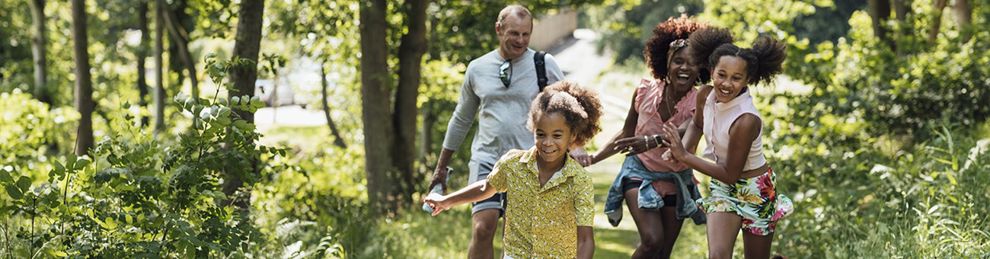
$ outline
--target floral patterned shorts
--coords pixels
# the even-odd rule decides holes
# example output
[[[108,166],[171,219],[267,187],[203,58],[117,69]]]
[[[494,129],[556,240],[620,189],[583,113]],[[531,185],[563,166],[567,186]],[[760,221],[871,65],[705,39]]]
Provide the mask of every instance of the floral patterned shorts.
[[[772,168],[768,168],[767,172],[755,177],[737,180],[735,184],[727,184],[712,178],[710,185],[710,196],[697,200],[706,213],[721,212],[732,212],[742,217],[742,229],[752,234],[762,236],[770,235],[774,232],[777,221],[793,211],[793,202],[783,194],[776,193],[775,182],[775,175]]]

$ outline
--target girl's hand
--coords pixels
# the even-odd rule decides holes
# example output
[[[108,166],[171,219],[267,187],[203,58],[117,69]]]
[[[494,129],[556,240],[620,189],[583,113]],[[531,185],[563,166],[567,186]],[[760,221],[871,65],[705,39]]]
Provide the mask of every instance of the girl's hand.
[[[586,150],[582,147],[576,147],[578,148],[573,148],[571,152],[570,151],[570,156],[573,158],[580,164],[584,167],[586,167],[594,163],[593,160],[593,156],[588,154],[587,154]]]
[[[446,210],[447,210],[451,207],[447,203],[446,196],[441,195],[437,193],[431,193],[423,199],[424,203],[433,208],[432,216],[435,216]]]
[[[668,151],[671,155],[664,154],[663,157],[672,156],[673,159],[680,160],[688,153],[681,142],[681,137],[678,131],[677,126],[670,123],[663,124],[662,132],[663,140],[665,145],[669,147]]]

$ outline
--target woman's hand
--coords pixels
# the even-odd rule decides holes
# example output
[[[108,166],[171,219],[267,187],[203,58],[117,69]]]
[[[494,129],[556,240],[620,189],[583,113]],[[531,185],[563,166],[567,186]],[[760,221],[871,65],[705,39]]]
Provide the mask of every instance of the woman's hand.
[[[650,136],[643,135],[641,136],[634,136],[620,139],[615,141],[615,145],[614,150],[631,155],[641,153],[653,148],[661,146],[661,145],[657,143],[654,137]]]
[[[686,150],[681,142],[681,137],[677,126],[670,123],[663,124],[662,133],[662,138],[665,145],[669,147],[668,151],[669,155],[666,152],[663,156],[665,159],[669,156],[676,160],[682,160],[683,157],[688,154]]]
[[[446,210],[447,210],[451,207],[447,201],[447,197],[443,195],[436,193],[431,193],[425,197],[422,201],[433,209],[432,216],[435,216]]]

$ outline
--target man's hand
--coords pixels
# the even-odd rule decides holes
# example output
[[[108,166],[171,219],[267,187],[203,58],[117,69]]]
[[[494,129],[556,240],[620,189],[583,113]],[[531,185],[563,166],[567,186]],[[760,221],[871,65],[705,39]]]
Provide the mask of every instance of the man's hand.
[[[435,170],[433,175],[432,180],[427,190],[432,190],[435,185],[440,184],[442,187],[444,193],[448,192],[447,191],[446,181],[448,174],[448,167],[445,165],[442,166],[438,164]]]

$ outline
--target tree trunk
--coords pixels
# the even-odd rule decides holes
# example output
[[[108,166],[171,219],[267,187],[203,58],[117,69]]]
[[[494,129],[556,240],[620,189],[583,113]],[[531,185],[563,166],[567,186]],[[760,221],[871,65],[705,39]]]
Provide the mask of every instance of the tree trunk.
[[[959,25],[960,35],[962,42],[967,42],[970,38],[972,33],[970,28],[972,23],[972,6],[968,0],[956,0],[953,9],[955,16],[957,24]]]
[[[164,74],[165,68],[163,67],[164,25],[163,11],[165,7],[159,2],[157,2],[154,10],[156,22],[155,31],[154,55],[155,77],[155,86],[153,94],[155,109],[155,121],[154,132],[156,136],[165,130],[164,105],[165,107]]]
[[[429,30],[430,37],[428,42],[436,41],[440,36],[438,32],[435,28],[439,27],[439,17],[436,15],[432,15],[430,18],[430,26],[431,30]],[[434,47],[428,46],[428,52],[430,60],[437,59],[441,58],[439,49]]]
[[[333,120],[332,120],[328,104],[328,86],[326,68],[326,60],[323,60],[323,62],[321,65],[321,91],[322,95],[321,102],[323,107],[323,111],[329,128],[331,131],[331,133],[335,139],[333,144],[346,150],[347,146],[340,134]]]
[[[147,14],[148,10],[148,1],[140,1],[138,4],[138,11],[139,29],[141,33],[140,43],[135,54],[137,59],[137,82],[136,86],[139,92],[139,96],[138,105],[144,109],[147,108],[148,85],[147,84],[145,63],[147,55],[147,46],[150,38],[148,34],[150,30],[148,25],[149,23]],[[140,126],[143,127],[149,124],[149,117],[146,115],[140,115]]]
[[[897,49],[893,41],[887,33],[885,22],[889,19],[891,8],[889,0],[868,0],[869,14],[872,19],[872,25],[875,37],[876,37],[893,49]]]
[[[412,201],[408,200],[414,191],[414,163],[417,157],[415,146],[416,133],[418,88],[420,84],[422,57],[426,49],[426,7],[429,1],[423,0],[406,0],[405,5],[408,21],[408,32],[401,37],[401,44],[398,51],[399,65],[399,80],[397,90],[395,94],[395,108],[393,114],[393,121],[396,134],[395,147],[392,151],[393,165],[401,175],[401,181],[399,186],[397,196],[404,198],[400,202],[407,203]]]
[[[234,87],[232,96],[239,96],[243,95],[254,96],[255,83],[257,79],[257,72],[258,56],[260,49],[261,31],[262,17],[264,5],[264,0],[246,0],[241,2],[241,8],[238,15],[238,21],[233,52],[233,58],[250,61],[247,65],[235,67],[231,70],[230,77]],[[253,114],[246,111],[238,110],[238,114],[245,120],[252,122],[254,121]]]
[[[933,20],[929,29],[928,36],[928,40],[930,44],[934,44],[938,34],[940,30],[943,11],[947,4],[947,0],[937,0],[934,4],[934,11]]]
[[[908,16],[912,10],[910,8],[911,4],[911,0],[892,0],[893,9],[897,19],[899,23],[898,30],[899,35],[909,36],[916,31],[913,28],[915,27],[912,21],[908,20]]]
[[[75,105],[81,116],[79,124],[75,154],[80,156],[86,154],[93,145],[92,113],[94,106],[92,95],[92,90],[88,50],[87,51],[88,44],[87,29],[85,9],[85,0],[72,0],[71,4],[72,20],[72,35],[74,42],[75,76],[76,74],[75,87]]]
[[[893,5],[895,14],[897,19],[902,22],[907,22],[907,16],[910,12],[911,0],[893,0]]]
[[[190,40],[188,33],[181,25],[177,16],[172,10],[171,8],[165,8],[164,15],[165,23],[165,27],[169,34],[170,38],[178,49],[178,56],[183,65],[186,69],[191,85],[191,97],[199,97],[198,81],[195,62],[188,48]],[[157,0],[161,6],[169,6],[164,0]]]
[[[34,68],[34,78],[35,82],[34,91],[35,98],[42,102],[49,104],[50,107],[54,107],[51,92],[47,84],[47,68],[46,47],[47,41],[46,36],[45,17],[44,13],[45,5],[45,0],[29,0],[30,3],[34,33],[32,40],[32,49]]]
[[[234,86],[234,91],[229,94],[239,96],[244,95],[253,96],[257,73],[258,56],[260,49],[260,43],[262,34],[261,30],[264,8],[264,0],[243,0],[238,15],[238,20],[233,53],[233,58],[248,61],[245,65],[234,67],[231,71],[230,76]],[[258,169],[259,157],[251,157],[252,172],[232,172],[236,170],[226,170],[223,191],[230,198],[243,184],[242,174],[255,174]],[[237,109],[237,113],[243,120],[254,123],[254,114],[248,111]],[[248,192],[248,197],[243,197],[233,200],[234,204],[243,209],[248,208],[250,197]]]
[[[362,117],[364,132],[364,144],[369,203],[375,206],[375,211],[381,213],[394,213],[398,206],[398,198],[389,194],[396,189],[394,176],[396,171],[393,167],[391,151],[393,134],[390,112],[389,75],[387,67],[386,26],[386,0],[370,0],[360,2],[360,35],[361,55],[360,59],[362,103]]]

